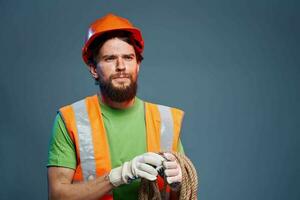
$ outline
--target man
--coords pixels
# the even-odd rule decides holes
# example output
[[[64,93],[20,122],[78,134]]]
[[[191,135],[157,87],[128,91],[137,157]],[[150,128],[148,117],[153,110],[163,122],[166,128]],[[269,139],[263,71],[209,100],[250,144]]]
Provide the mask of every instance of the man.
[[[111,14],[109,14],[91,24],[83,50],[83,58],[96,82],[100,87],[100,94],[89,97],[60,109],[56,117],[49,149],[48,170],[49,199],[137,199],[140,177],[150,181],[161,180],[157,172],[163,168],[166,179],[171,188],[171,195],[177,195],[182,178],[181,168],[172,153],[158,154],[162,151],[183,151],[179,137],[183,114],[181,110],[160,105],[144,102],[136,96],[138,75],[141,62],[144,44],[140,30],[132,25],[128,20]]]

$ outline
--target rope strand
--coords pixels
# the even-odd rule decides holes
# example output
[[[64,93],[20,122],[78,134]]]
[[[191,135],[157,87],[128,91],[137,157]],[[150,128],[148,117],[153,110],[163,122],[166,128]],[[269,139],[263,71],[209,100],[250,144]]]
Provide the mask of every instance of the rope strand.
[[[175,156],[181,168],[182,174],[182,180],[181,184],[179,200],[197,200],[198,179],[196,170],[189,158],[182,154],[175,152],[169,152],[171,153]],[[139,191],[139,200],[165,200],[169,197],[166,191],[167,186],[167,182],[165,178],[164,183],[164,187],[162,191],[160,192],[157,184],[156,181],[149,181],[145,179],[141,179],[141,185]]]

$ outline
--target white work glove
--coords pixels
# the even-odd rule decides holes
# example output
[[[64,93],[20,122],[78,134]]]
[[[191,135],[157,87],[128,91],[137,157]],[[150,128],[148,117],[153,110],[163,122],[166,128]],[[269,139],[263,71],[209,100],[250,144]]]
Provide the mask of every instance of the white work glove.
[[[165,177],[166,175],[167,182],[170,186],[173,191],[177,191],[180,189],[182,180],[182,171],[180,166],[176,158],[173,154],[169,153],[164,153],[163,155],[166,159],[163,163],[164,171]]]
[[[139,178],[144,178],[148,180],[153,181],[157,179],[158,172],[156,171],[160,168],[162,168],[162,162],[164,158],[158,154],[150,152],[148,152],[136,157],[132,160],[128,162],[125,162],[122,166],[112,169],[109,175],[109,179],[112,184],[116,187],[117,187],[122,184],[127,184],[131,182],[133,180]]]

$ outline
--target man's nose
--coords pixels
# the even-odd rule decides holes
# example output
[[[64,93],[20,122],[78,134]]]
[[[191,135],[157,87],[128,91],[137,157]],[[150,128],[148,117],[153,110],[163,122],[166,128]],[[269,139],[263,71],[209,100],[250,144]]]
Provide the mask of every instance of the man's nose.
[[[124,61],[120,56],[117,60],[116,66],[116,70],[118,71],[122,71],[126,69],[126,67]]]

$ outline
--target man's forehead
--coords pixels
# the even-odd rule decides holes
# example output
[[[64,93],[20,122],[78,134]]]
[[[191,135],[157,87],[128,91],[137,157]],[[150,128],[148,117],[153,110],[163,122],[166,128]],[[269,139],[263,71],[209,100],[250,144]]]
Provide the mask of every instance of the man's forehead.
[[[102,46],[100,50],[100,54],[105,55],[110,54],[114,54],[118,55],[123,54],[121,55],[130,54],[135,54],[134,47],[130,44],[124,41],[119,39],[120,38],[112,38],[114,39],[107,40]]]

